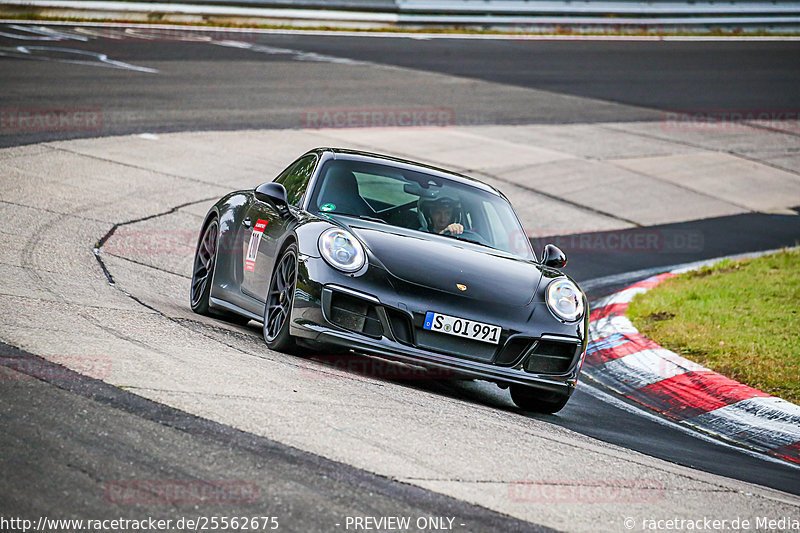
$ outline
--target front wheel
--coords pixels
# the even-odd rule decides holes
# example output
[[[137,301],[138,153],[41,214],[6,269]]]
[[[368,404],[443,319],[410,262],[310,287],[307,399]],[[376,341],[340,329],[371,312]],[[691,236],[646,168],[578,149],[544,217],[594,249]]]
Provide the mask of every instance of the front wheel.
[[[528,386],[516,384],[511,384],[510,389],[512,399],[517,406],[526,411],[548,414],[552,414],[561,410],[567,403],[572,393],[564,392],[544,391]]]
[[[266,301],[263,324],[263,333],[266,344],[270,349],[284,352],[296,350],[296,344],[293,337],[289,333],[290,317],[297,278],[297,247],[292,243],[285,250],[275,266],[270,283]]]

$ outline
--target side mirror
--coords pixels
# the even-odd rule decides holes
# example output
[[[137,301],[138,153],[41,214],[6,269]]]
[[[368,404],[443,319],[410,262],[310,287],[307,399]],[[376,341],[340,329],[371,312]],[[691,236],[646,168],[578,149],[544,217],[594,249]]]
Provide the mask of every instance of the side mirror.
[[[281,184],[273,182],[268,182],[257,187],[254,192],[255,198],[260,201],[270,203],[274,205],[282,217],[286,218],[291,215],[288,205],[287,193],[285,187]]]
[[[567,258],[564,252],[556,246],[548,243],[544,248],[542,255],[542,264],[549,267],[558,268],[563,268],[567,263]]]

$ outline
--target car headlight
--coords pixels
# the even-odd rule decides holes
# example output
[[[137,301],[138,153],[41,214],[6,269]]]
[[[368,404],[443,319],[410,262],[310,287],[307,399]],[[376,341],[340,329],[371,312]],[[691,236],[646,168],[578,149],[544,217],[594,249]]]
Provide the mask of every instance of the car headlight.
[[[335,268],[345,272],[354,272],[362,268],[366,261],[366,255],[363,247],[359,241],[350,233],[338,228],[331,228],[322,233],[319,239],[318,244],[319,249],[322,256],[326,262]]]
[[[577,320],[583,316],[584,310],[584,300],[583,295],[579,288],[572,282],[564,278],[560,278],[551,282],[547,288],[546,295],[547,305],[555,316],[565,321],[571,322]]]

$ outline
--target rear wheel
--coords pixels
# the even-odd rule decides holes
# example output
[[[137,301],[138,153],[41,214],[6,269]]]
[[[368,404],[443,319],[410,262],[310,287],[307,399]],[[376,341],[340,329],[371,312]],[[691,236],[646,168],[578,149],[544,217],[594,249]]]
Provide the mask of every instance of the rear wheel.
[[[517,406],[526,411],[548,414],[552,414],[561,410],[567,403],[572,393],[545,391],[524,385],[512,384],[510,390],[512,399]]]
[[[209,300],[211,285],[216,259],[219,228],[218,222],[215,217],[206,226],[201,237],[195,254],[191,287],[190,302],[192,310],[198,314],[209,315]]]
[[[281,351],[296,351],[296,344],[294,339],[289,333],[289,324],[297,278],[297,247],[292,243],[284,250],[273,271],[266,302],[263,324],[263,331],[265,342],[270,349]]]
[[[204,315],[212,315],[238,325],[246,325],[250,319],[240,315],[223,311],[213,310],[209,308],[210,293],[216,261],[218,249],[219,225],[217,219],[213,218],[206,227],[199,242],[195,255],[191,287],[190,302],[193,312]]]

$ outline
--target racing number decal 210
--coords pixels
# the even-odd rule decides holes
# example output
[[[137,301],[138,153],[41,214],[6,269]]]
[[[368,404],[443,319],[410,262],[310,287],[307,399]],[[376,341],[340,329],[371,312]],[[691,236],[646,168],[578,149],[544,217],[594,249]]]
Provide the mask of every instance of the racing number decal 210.
[[[245,260],[245,270],[250,272],[254,271],[259,245],[265,229],[269,221],[258,219],[254,227],[251,236]]]

